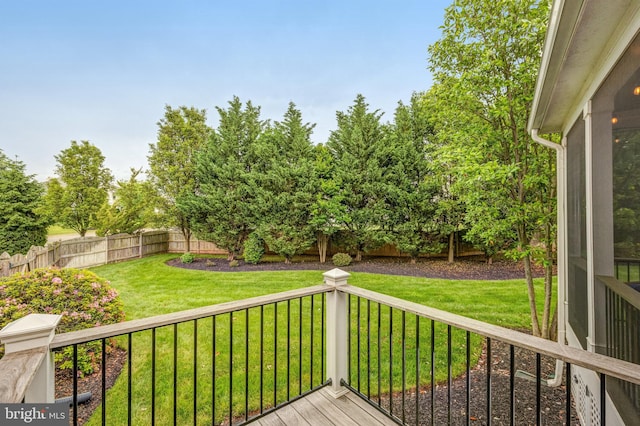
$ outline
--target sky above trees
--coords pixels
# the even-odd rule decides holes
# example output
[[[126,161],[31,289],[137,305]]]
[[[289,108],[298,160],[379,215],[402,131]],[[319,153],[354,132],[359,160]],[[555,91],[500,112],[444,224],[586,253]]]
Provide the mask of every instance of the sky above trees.
[[[297,104],[305,122],[317,123],[311,141],[326,142],[330,131],[336,128],[336,111],[346,110],[358,93],[364,94],[372,108],[384,111],[383,121],[392,120],[398,100],[409,101],[412,91],[424,91],[432,85],[427,66],[427,47],[440,37],[443,14],[449,0],[352,1],[332,0],[305,2],[291,0],[214,2],[199,0],[181,2],[117,0],[106,2],[26,0],[0,3],[0,54],[3,71],[0,75],[0,148],[11,158],[18,157],[39,180],[53,176],[56,154],[73,140],[88,140],[100,148],[116,178],[126,178],[130,167],[145,167],[150,143],[157,141],[157,123],[162,117],[166,105],[185,105],[208,110],[209,124],[216,127],[214,107],[225,105],[235,95],[262,107],[262,118],[279,121],[291,100]]]

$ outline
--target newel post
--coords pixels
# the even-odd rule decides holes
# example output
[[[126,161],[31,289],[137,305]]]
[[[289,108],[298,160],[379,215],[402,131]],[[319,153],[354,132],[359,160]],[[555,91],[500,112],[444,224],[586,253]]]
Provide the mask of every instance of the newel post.
[[[55,403],[55,368],[53,355],[48,348],[55,334],[55,330],[62,317],[61,315],[41,314],[30,314],[10,323],[0,330],[0,342],[5,344],[5,355],[37,348],[46,348],[46,353],[42,362],[33,375],[31,382],[28,386],[24,395],[24,402],[31,403]],[[22,374],[28,375],[29,371]]]
[[[333,292],[327,293],[327,328],[326,332],[327,344],[327,373],[328,377],[331,381],[330,393],[336,398],[345,394],[348,390],[341,385],[341,379],[347,380],[348,368],[348,339],[347,335],[348,329],[348,322],[347,295],[337,289],[341,286],[347,285],[347,280],[350,274],[337,268],[323,274],[325,284],[337,288]]]

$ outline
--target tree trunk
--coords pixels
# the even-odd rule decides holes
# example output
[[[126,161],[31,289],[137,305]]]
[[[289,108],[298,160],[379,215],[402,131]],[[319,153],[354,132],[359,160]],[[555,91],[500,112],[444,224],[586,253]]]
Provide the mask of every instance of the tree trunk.
[[[328,245],[328,241],[329,239],[328,235],[322,233],[318,233],[317,236],[317,247],[318,247],[320,263],[325,263],[326,261],[326,256]]]
[[[532,332],[534,336],[541,337],[540,325],[537,312],[535,291],[532,273],[532,267],[530,254],[525,254],[523,261],[524,261],[525,277],[527,285],[531,317],[532,325]]]
[[[416,264],[416,258],[415,256],[411,256],[410,260],[410,264]]]
[[[455,252],[455,232],[451,232],[449,235],[449,242],[448,259],[448,263],[454,263],[455,257],[454,258]]]
[[[542,323],[543,338],[551,339],[552,328],[554,327],[550,322],[552,306],[553,278],[553,256],[551,244],[551,229],[549,223],[545,227],[546,240],[544,278],[544,309]]]
[[[189,228],[183,227],[181,229],[183,236],[185,239],[185,253],[189,253],[191,248],[190,244],[191,232]]]
[[[291,264],[291,259],[286,257],[285,256],[285,260],[284,263],[287,264]]]
[[[357,249],[356,254],[355,261],[359,262],[360,261],[362,260],[362,251],[359,249]]]

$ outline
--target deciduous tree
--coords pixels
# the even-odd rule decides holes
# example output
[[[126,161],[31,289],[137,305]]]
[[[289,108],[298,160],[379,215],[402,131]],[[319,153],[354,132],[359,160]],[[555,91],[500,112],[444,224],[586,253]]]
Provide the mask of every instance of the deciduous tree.
[[[137,170],[132,168],[129,180],[122,180],[118,181],[114,191],[114,198],[113,203],[104,203],[97,215],[97,225],[96,233],[101,236],[110,235],[121,233],[134,234],[139,232],[154,221],[154,191],[149,182],[144,180],[137,180],[142,170]]]
[[[105,158],[99,148],[86,141],[71,141],[71,146],[55,156],[57,163],[55,170],[57,177],[48,181],[45,202],[46,211],[62,225],[72,229],[84,237],[87,231],[95,225],[96,214],[102,205],[107,199],[113,177],[109,169],[105,167],[104,162]]]
[[[460,161],[458,177],[460,184],[472,188],[477,197],[466,205],[491,213],[468,217],[483,218],[469,225],[511,230],[517,242],[510,254],[524,261],[531,313],[533,333],[547,338],[553,330],[551,318],[551,273],[546,275],[544,310],[541,323],[538,315],[533,278],[531,271],[535,248],[532,243],[535,236],[549,245],[545,253],[544,265],[550,270],[552,264],[550,243],[554,227],[553,201],[555,197],[554,164],[550,153],[538,147],[526,132],[526,124],[534,90],[548,14],[548,2],[537,0],[459,0],[446,9],[442,38],[430,47],[430,66],[438,89],[439,105],[443,119],[441,127]],[[502,211],[490,211],[491,206],[498,208]],[[456,129],[451,128],[454,121]]]

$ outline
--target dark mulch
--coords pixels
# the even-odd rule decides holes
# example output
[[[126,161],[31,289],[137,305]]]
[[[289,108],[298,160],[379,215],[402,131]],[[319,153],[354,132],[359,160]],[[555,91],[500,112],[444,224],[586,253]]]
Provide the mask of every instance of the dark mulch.
[[[87,401],[78,405],[78,421],[80,425],[84,424],[89,418],[95,409],[100,405],[102,398],[102,371],[100,369],[92,374],[82,377],[78,377],[77,385],[78,395],[89,392],[91,393],[91,398]],[[126,361],[127,356],[125,350],[116,347],[107,353],[106,361],[106,380],[105,385],[107,389],[111,388],[119,375]],[[71,371],[57,369],[55,380],[55,398],[65,398],[73,395],[73,375]],[[72,414],[72,408],[70,408],[70,417]]]
[[[355,262],[351,265],[339,268],[348,272],[362,272],[394,275],[449,279],[492,280],[498,280],[524,278],[524,268],[521,262],[515,262],[503,259],[497,260],[490,265],[480,256],[470,256],[451,263],[439,258],[431,258],[419,259],[415,264],[411,264],[408,258],[398,258],[384,257],[366,258],[360,262]],[[196,258],[194,262],[187,264],[181,262],[179,257],[168,261],[168,265],[182,268],[221,272],[279,271],[286,270],[312,270],[327,271],[336,267],[330,262],[321,264],[316,257],[306,256],[302,256],[289,265],[283,262],[265,262],[254,265],[238,260],[238,266],[232,267],[226,259],[216,258]],[[535,277],[543,277],[543,267],[536,266],[533,271]]]
[[[363,272],[396,275],[451,279],[496,280],[524,278],[524,270],[521,263],[501,259],[488,265],[481,257],[468,257],[451,264],[441,259],[421,259],[415,264],[411,264],[408,259],[386,258],[369,258],[342,269],[349,272]],[[491,408],[492,424],[505,425],[510,423],[510,346],[497,342],[492,343],[491,382]],[[192,264],[182,264],[178,258],[166,262],[171,266],[200,270],[228,272],[298,270],[312,270],[325,271],[335,268],[331,263],[322,264],[310,257],[303,257],[298,261],[288,265],[283,262],[267,262],[255,265],[238,262],[238,266],[231,267],[225,259],[209,259],[197,258]],[[437,385],[434,392],[435,424],[464,424],[466,420],[466,376],[452,379],[450,398],[448,384]],[[431,424],[431,387],[420,388],[417,398],[415,392],[406,392],[403,401],[402,394],[394,394],[391,398],[394,416],[405,419],[408,424],[415,424],[416,401],[419,409],[418,424]],[[487,374],[486,369],[486,346],[479,363],[471,368],[470,379],[471,384],[470,415],[473,424],[482,425],[487,424],[486,395]],[[537,403],[535,380],[517,377],[515,388],[515,424],[522,425],[536,424]],[[540,404],[543,425],[565,425],[565,387],[563,382],[559,387],[553,388],[541,386]],[[78,407],[81,425],[99,404],[101,397],[101,371],[79,380],[79,392],[92,392],[92,400]],[[125,351],[119,350],[108,355],[107,370],[107,389],[111,386],[119,374],[126,359]],[[515,369],[532,374],[536,372],[536,355],[526,350],[515,349]],[[63,373],[58,372],[56,378],[56,398],[72,394],[72,378],[69,372]],[[541,374],[544,379],[554,376],[555,360],[546,357],[541,357]],[[534,276],[543,277],[543,268],[535,267]],[[390,398],[387,394],[382,400],[382,405],[388,409]],[[573,415],[571,424],[580,424]]]

